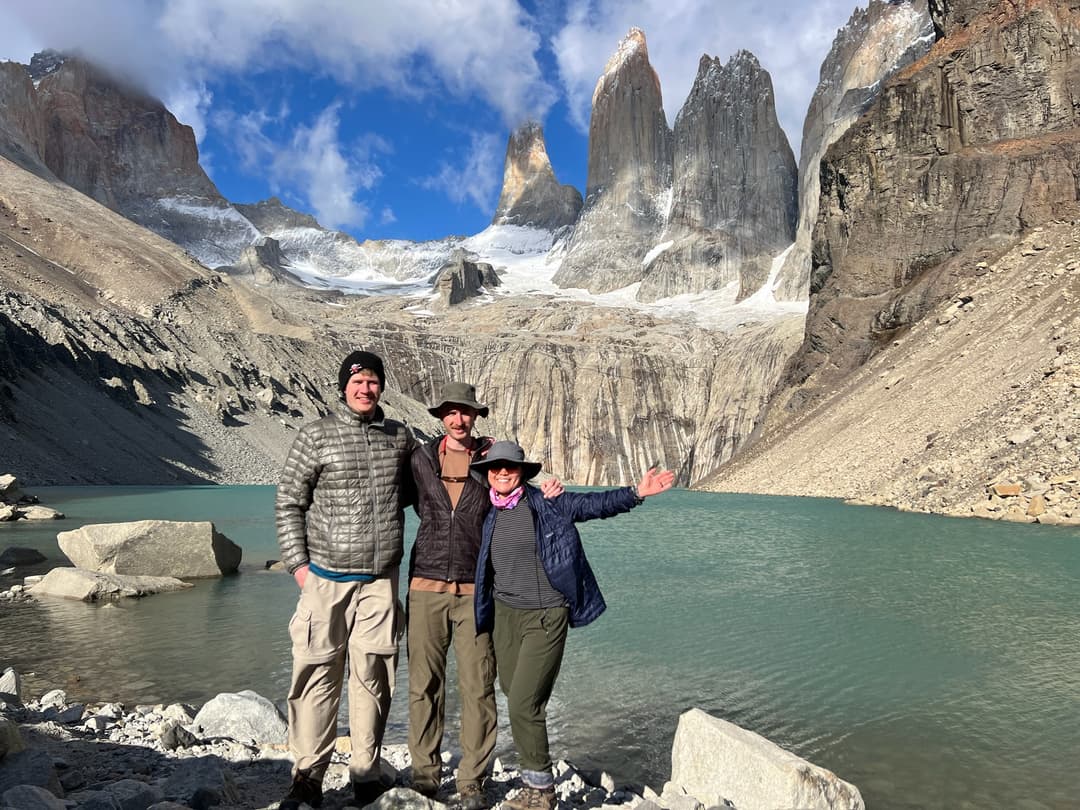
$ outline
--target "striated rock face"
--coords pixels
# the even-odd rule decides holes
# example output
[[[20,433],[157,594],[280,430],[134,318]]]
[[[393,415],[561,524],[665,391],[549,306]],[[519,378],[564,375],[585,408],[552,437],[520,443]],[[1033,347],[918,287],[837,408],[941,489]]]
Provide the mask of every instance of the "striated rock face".
[[[797,173],[793,153],[776,118],[771,78],[751,53],[740,50],[726,65],[703,55],[696,80],[674,126],[674,182],[668,226],[660,241],[670,245],[648,264],[638,297],[649,301],[681,293],[718,289],[736,282],[740,299],[758,289],[766,279],[773,257],[793,240],[797,215],[796,196]]]
[[[603,485],[632,483],[656,460],[677,470],[685,485],[712,471],[747,439],[784,365],[802,335],[802,316],[728,335],[635,312],[541,297],[503,298],[478,306],[465,302],[431,317],[406,298],[327,295],[289,285],[258,288],[241,275],[209,273],[180,250],[61,184],[50,184],[0,159],[0,418],[4,462],[25,480],[38,483],[273,482],[296,427],[327,412],[335,403],[337,362],[350,350],[366,346],[385,357],[388,372],[387,411],[423,431],[439,427],[424,407],[447,380],[474,381],[493,411],[483,427],[494,435],[514,437],[568,482]],[[16,235],[36,252],[14,249]]]
[[[14,62],[0,62],[0,153],[20,167],[44,177],[51,178],[52,174],[44,164],[43,159],[46,136],[46,130],[37,95],[30,77],[23,66]]]
[[[638,312],[535,299],[499,299],[480,307],[456,307],[440,318],[417,322],[414,329],[382,330],[382,345],[400,375],[400,386],[418,401],[431,401],[444,382],[460,378],[475,383],[492,411],[482,427],[493,435],[517,438],[529,454],[544,459],[546,470],[579,485],[633,484],[647,467],[657,461],[677,471],[680,484],[692,483],[712,471],[741,447],[752,431],[772,384],[801,334],[801,316],[745,330],[734,336],[658,319]]]
[[[1077,35],[1080,13],[1071,2],[997,4],[990,12],[976,13],[984,4],[947,4],[955,13],[944,15],[945,38],[936,43],[929,54],[894,77],[860,121],[829,149],[822,163],[820,212],[814,234],[811,298],[805,341],[785,374],[788,385],[796,387],[789,402],[798,407],[856,368],[954,292],[971,265],[949,260],[978,250],[987,251],[1040,223],[1080,217],[1076,189],[1080,180],[1080,108],[1073,101],[1080,78]]]
[[[799,166],[799,222],[795,243],[788,254],[775,282],[774,296],[779,300],[802,301],[809,297],[812,230],[817,220],[820,185],[819,163],[827,148],[842,135],[877,98],[885,81],[901,69],[925,55],[934,39],[926,0],[872,0],[865,9],[856,9],[847,24],[838,33],[821,67],[819,84],[810,103],[803,129]]]
[[[492,224],[528,226],[554,231],[573,225],[582,206],[581,193],[572,186],[558,183],[548,157],[542,127],[536,123],[526,123],[512,133],[507,146],[502,189]]]
[[[582,287],[594,292],[604,292],[636,282],[643,276],[642,259],[654,245],[666,219],[672,178],[672,138],[663,109],[660,82],[649,61],[644,32],[633,28],[608,62],[594,90],[590,128],[586,199],[566,256],[553,280],[562,287]]]

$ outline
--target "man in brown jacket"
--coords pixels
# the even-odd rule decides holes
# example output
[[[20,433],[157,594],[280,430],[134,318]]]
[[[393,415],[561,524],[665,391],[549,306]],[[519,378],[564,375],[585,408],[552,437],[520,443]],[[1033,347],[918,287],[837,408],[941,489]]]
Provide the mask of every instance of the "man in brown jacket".
[[[349,716],[352,752],[349,770],[357,806],[367,806],[385,790],[379,774],[379,753],[394,685],[398,646],[404,617],[399,615],[398,580],[403,548],[404,508],[413,500],[409,458],[416,443],[403,424],[385,417],[378,403],[386,382],[382,359],[371,353],[357,350],[346,357],[339,370],[339,386],[344,402],[336,412],[301,428],[288,454],[276,495],[276,525],[282,561],[302,589],[289,629],[294,660],[288,701],[289,745],[295,759],[292,786],[278,808],[294,810],[304,803],[318,808],[322,801],[322,781],[334,750],[341,692],[348,660]]]
[[[476,418],[488,416],[488,406],[477,402],[475,386],[462,382],[447,383],[429,412],[441,420],[446,434],[414,449],[410,466],[417,491],[416,510],[420,520],[410,562],[408,650],[409,676],[409,742],[414,790],[433,798],[441,785],[441,747],[445,718],[446,674],[449,646],[454,645],[458,678],[461,759],[456,774],[457,806],[464,810],[479,810],[488,804],[482,788],[496,744],[497,724],[494,682],[496,669],[491,635],[476,632],[474,617],[474,581],[483,523],[490,508],[489,487],[481,475],[470,470],[470,463],[482,460],[494,439],[472,435]],[[550,498],[563,492],[561,483],[551,478],[541,488]]]

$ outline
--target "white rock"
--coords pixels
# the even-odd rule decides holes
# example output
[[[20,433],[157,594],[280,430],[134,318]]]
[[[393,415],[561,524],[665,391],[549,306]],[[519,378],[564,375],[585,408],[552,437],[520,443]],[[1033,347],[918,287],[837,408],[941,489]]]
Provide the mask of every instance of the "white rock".
[[[240,547],[215,530],[212,523],[205,521],[173,521],[147,520],[123,523],[91,524],[75,530],[59,533],[57,537],[61,549],[77,567],[102,573],[183,578],[214,577],[237,571],[242,555]]]
[[[681,714],[673,745],[671,780],[707,806],[719,805],[726,798],[739,808],[798,808],[802,810],[865,810],[865,804],[857,788],[829,771],[807,761],[754,733],[696,709]]]

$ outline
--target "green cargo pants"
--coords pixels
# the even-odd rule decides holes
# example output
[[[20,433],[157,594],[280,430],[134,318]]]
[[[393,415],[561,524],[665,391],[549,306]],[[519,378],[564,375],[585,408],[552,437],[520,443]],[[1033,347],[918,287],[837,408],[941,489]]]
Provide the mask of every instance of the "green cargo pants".
[[[507,697],[511,728],[524,781],[532,787],[545,788],[552,784],[551,767],[546,720],[546,707],[562,662],[569,621],[569,608],[523,610],[510,607],[496,600],[495,611],[494,641],[501,689]]]

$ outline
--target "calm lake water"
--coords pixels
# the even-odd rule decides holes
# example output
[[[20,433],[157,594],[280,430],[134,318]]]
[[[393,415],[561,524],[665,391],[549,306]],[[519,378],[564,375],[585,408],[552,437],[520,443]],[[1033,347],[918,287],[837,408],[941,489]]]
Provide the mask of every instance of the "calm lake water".
[[[822,500],[724,495],[676,491],[650,500],[629,515],[583,524],[583,536],[610,609],[592,626],[571,632],[565,663],[549,710],[553,755],[659,789],[670,772],[670,748],[679,713],[694,706],[753,730],[858,784],[870,808],[1076,808],[1080,797],[1080,530],[929,517]],[[208,520],[245,549],[241,575],[197,584],[193,590],[103,606],[56,600],[0,607],[0,664],[37,674],[27,679],[32,689],[58,685],[76,697],[134,702],[185,701],[200,704],[219,692],[252,689],[279,702],[287,691],[290,662],[286,626],[298,593],[290,577],[263,571],[264,561],[276,558],[271,487],[109,488],[35,489],[41,500],[69,516],[50,525],[0,524],[0,546],[32,546],[61,561],[54,533],[88,523],[150,518]],[[406,672],[402,665],[388,742],[404,742]],[[500,750],[509,748],[509,730],[500,730]]]

